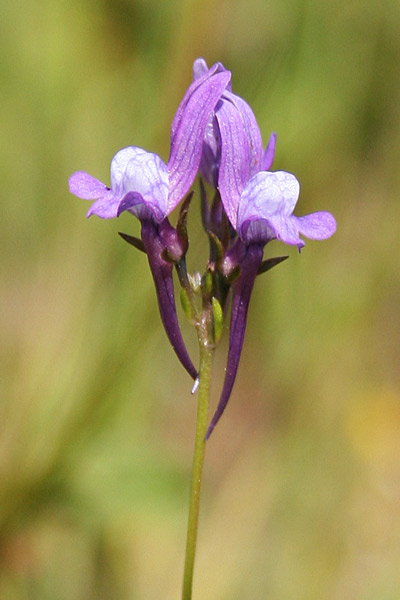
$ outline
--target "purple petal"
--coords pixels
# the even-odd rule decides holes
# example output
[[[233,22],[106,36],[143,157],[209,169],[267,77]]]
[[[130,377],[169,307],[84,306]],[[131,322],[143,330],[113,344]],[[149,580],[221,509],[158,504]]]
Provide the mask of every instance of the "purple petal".
[[[113,195],[111,190],[108,195],[105,195],[93,203],[88,211],[86,216],[89,217],[94,214],[101,218],[107,219],[110,218],[116,218],[119,214],[119,206],[121,201],[121,197]]]
[[[128,192],[119,203],[118,206],[117,216],[119,217],[122,212],[128,211],[135,215],[140,220],[146,219],[155,220],[156,222],[160,222],[164,219],[164,215],[160,210],[158,206],[148,201],[146,202],[141,194],[134,192]]]
[[[180,123],[188,102],[193,94],[204,82],[215,74],[216,74],[219,68],[219,63],[214,64],[209,70],[206,65],[205,60],[202,64],[200,61],[196,70],[197,76],[187,90],[176,112],[171,125],[171,134],[170,132],[171,145],[177,129]],[[205,59],[197,59],[202,62]]]
[[[249,162],[247,180],[261,170],[262,151],[263,153],[261,134],[254,114],[249,105],[240,97],[234,94],[227,92],[225,92],[223,97],[229,100],[236,108],[242,120],[248,147],[248,158]]]
[[[248,179],[250,160],[248,142],[241,117],[236,107],[230,101],[224,101],[219,104],[216,114],[219,126],[221,137],[221,158],[220,162],[218,183],[222,201],[227,215],[233,227],[236,229],[237,223],[237,213],[242,192]]]
[[[332,236],[336,230],[336,222],[333,216],[327,212],[317,212],[303,217],[276,215],[268,219],[268,225],[275,233],[274,237],[290,245],[296,245],[299,250],[305,245],[304,241],[299,237],[301,234],[311,239],[318,240],[323,240]]]
[[[261,169],[262,147],[262,141],[260,131],[253,112],[248,104],[240,97],[231,92],[231,81],[223,94],[221,100],[231,102],[237,110],[236,118],[241,120],[247,140],[247,144],[246,159],[249,161],[247,178],[249,178]],[[219,130],[217,126],[215,117],[212,117],[208,123],[206,128],[203,149],[201,168],[202,174],[210,183],[215,185],[219,167],[221,150],[221,143]],[[200,58],[195,61],[193,68],[193,75],[195,79],[203,75],[207,72],[207,65],[204,59]],[[221,63],[217,63],[219,65],[217,73],[226,71]]]
[[[69,179],[69,189],[71,193],[82,199],[90,200],[97,199],[108,194],[109,189],[106,185],[87,173],[82,171],[78,171],[71,175]]]
[[[230,332],[229,346],[225,378],[222,392],[218,406],[206,434],[206,440],[208,439],[223,413],[229,400],[236,376],[239,364],[244,338],[246,326],[248,310],[251,294],[256,276],[263,257],[263,247],[259,245],[255,244],[249,246],[245,257],[241,264],[241,274],[239,278],[233,285],[232,307],[231,311]]]
[[[84,172],[75,172],[69,179],[69,184],[70,192],[82,199],[96,200],[91,206],[87,214],[87,218],[94,214],[102,218],[115,218],[118,214],[118,208],[122,197],[116,194],[104,184],[92,176]]]
[[[70,192],[81,198],[86,199],[96,200],[87,213],[88,217],[94,214],[102,218],[115,218],[124,210],[128,210],[140,218],[154,218],[159,222],[165,218],[168,198],[168,172],[165,164],[158,155],[146,151],[137,147],[128,147],[119,151],[113,158],[111,164],[111,189],[95,178],[84,172],[74,173],[69,180]]]
[[[317,212],[301,217],[292,216],[295,222],[298,230],[301,234],[312,240],[322,240],[327,239],[335,233],[336,229],[336,222],[333,216],[328,212],[324,212]]]
[[[197,372],[189,356],[183,339],[181,333],[177,316],[174,294],[173,279],[172,275],[173,265],[165,261],[161,255],[165,248],[165,244],[159,234],[158,227],[153,221],[146,219],[142,221],[142,238],[146,251],[156,290],[160,314],[166,333],[177,356],[181,363],[193,379],[197,379]]]
[[[206,128],[203,143],[201,160],[200,165],[200,171],[205,180],[217,189],[218,183],[218,175],[221,152],[221,145],[220,134],[217,121],[213,115],[208,122]]]
[[[193,68],[193,80],[196,80],[205,75],[209,70],[206,62],[204,58],[199,58],[194,61]],[[214,72],[225,72],[228,70],[221,64],[223,63],[218,62],[210,69]],[[231,82],[229,82],[227,86],[227,90],[231,91]]]
[[[194,61],[193,66],[193,79],[194,81],[204,76],[208,71],[209,70],[206,62],[204,58],[199,58]]]
[[[269,232],[268,239],[272,239],[275,238],[289,245],[296,245],[299,250],[305,245],[304,241],[299,236],[299,232],[296,221],[296,218],[291,215],[287,216],[279,213],[270,217],[264,222]]]
[[[277,139],[276,133],[272,133],[270,137],[266,148],[262,158],[261,170],[265,171],[269,171],[271,169],[273,162],[275,153],[276,141],[276,137]]]
[[[292,215],[300,190],[298,181],[292,174],[284,172],[261,172],[251,179],[243,192],[238,213],[238,231],[243,240],[247,242],[265,242],[275,238],[291,245],[297,245],[300,250],[304,245],[304,241],[300,238],[300,234],[313,239],[326,239],[334,233],[336,228],[336,222],[330,213],[320,212],[302,217]]]
[[[240,225],[239,232],[241,239],[247,243],[266,243],[271,240],[276,239],[277,235],[275,228],[269,219],[259,219],[255,220],[246,220]]]
[[[242,227],[241,235],[248,242],[262,241],[266,242],[275,238],[289,245],[296,245],[299,250],[305,245],[304,241],[300,238],[300,234],[304,235],[310,239],[321,240],[329,238],[335,232],[336,226],[335,220],[330,213],[315,213],[304,217],[288,216],[278,214],[271,216],[266,219],[255,221],[246,221]],[[320,220],[319,215],[325,215]]]
[[[169,182],[169,194],[167,210],[168,215],[181,200],[193,182],[198,170],[201,158],[203,142],[206,127],[212,113],[222,93],[230,80],[230,72],[222,72],[212,76],[208,74],[194,82],[191,87],[196,86],[194,90],[186,101],[183,110],[178,109],[180,113],[179,121],[173,129],[170,157],[168,162]]]

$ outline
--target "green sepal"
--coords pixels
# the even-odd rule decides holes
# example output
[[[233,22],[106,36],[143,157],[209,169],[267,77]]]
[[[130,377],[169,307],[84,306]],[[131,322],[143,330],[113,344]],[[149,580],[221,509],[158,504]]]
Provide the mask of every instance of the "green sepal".
[[[192,276],[188,272],[188,278],[189,284],[192,290],[195,294],[198,294],[200,290],[202,281],[201,276],[199,272],[195,272]]]
[[[122,240],[123,239],[128,243],[133,246],[137,249],[144,253],[146,253],[145,247],[142,240],[131,235],[120,232],[117,233],[121,236]]]
[[[258,270],[257,275],[264,273],[272,268],[278,264],[290,257],[288,256],[283,256],[281,257],[274,257],[266,260],[262,262]]]
[[[204,299],[205,298],[211,298],[213,291],[213,276],[210,270],[208,268],[202,278],[201,286]]]
[[[194,323],[194,318],[191,301],[188,292],[183,286],[180,291],[180,298],[182,307],[185,314],[190,323]]]
[[[217,298],[213,297],[211,298],[212,304],[213,326],[213,332],[214,342],[217,344],[220,340],[222,335],[223,327],[223,311],[220,303]]]

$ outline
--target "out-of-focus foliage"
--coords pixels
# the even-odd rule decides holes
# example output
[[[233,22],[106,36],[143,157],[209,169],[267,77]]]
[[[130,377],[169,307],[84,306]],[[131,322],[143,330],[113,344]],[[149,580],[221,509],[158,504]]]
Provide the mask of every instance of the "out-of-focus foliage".
[[[117,221],[85,220],[86,203],[68,195],[67,177],[80,168],[107,182],[111,156],[124,145],[140,145],[167,157],[170,121],[190,79],[192,60],[201,54],[211,63],[219,59],[232,70],[234,87],[254,108],[266,141],[272,129],[279,133],[275,167],[295,172],[303,187],[296,214],[329,209],[338,219],[338,232],[329,242],[308,242],[300,257],[292,248],[289,261],[259,279],[254,292],[241,367],[232,400],[208,447],[194,597],[210,600],[321,600],[397,600],[400,596],[400,311],[398,243],[400,215],[400,10],[397,2],[292,0],[204,0],[102,0],[15,1],[2,3],[0,25],[1,236],[0,457],[0,597],[10,600],[171,600],[180,596],[195,409],[188,378],[171,352],[158,319],[154,290],[145,258],[118,239],[117,230],[138,235],[138,221],[126,214]],[[198,226],[198,193],[191,209],[191,268],[204,269],[206,241]],[[213,395],[215,403],[222,383],[226,347],[222,343],[215,362]],[[190,349],[197,353],[192,330],[184,328]],[[268,256],[286,251],[275,242],[267,247]]]

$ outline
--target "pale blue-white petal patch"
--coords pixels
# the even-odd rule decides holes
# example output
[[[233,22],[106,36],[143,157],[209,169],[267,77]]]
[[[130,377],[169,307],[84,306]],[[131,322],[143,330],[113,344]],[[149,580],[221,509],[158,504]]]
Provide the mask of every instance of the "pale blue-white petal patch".
[[[283,171],[276,172],[260,172],[250,180],[242,194],[238,214],[238,231],[243,240],[247,243],[264,243],[275,238],[291,245],[296,245],[300,250],[304,245],[304,241],[300,238],[301,234],[311,239],[320,240],[329,238],[336,231],[336,222],[332,215],[326,212],[320,212],[302,217],[297,217],[292,214],[299,196],[300,186],[294,175]]]
[[[299,182],[293,174],[283,171],[271,172],[261,171],[252,177],[248,182],[242,194],[240,204],[238,216],[238,222],[239,226],[245,220],[250,219],[265,218],[278,212],[288,216],[293,212],[299,196],[300,188]]]
[[[138,208],[142,202],[154,210],[156,221],[160,222],[166,215],[169,189],[169,179],[167,167],[158,155],[137,147],[129,147],[121,150],[114,157],[111,164],[111,173],[112,189],[118,191],[121,197],[121,205],[118,215],[124,210],[129,210],[139,217]],[[127,194],[131,194],[128,198],[124,198]]]

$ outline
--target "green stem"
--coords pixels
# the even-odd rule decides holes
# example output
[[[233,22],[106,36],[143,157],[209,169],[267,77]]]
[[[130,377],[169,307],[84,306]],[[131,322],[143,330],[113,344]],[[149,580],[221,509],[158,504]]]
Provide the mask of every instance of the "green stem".
[[[214,345],[209,342],[207,333],[200,325],[198,329],[198,334],[200,349],[200,361],[197,418],[195,442],[190,497],[185,561],[182,600],[191,600],[192,596],[192,588],[198,526],[198,522],[200,501],[200,493],[205,451],[205,438],[208,422],[208,416],[210,385],[211,364],[214,349]]]

